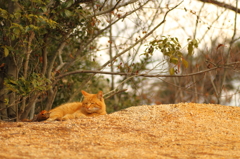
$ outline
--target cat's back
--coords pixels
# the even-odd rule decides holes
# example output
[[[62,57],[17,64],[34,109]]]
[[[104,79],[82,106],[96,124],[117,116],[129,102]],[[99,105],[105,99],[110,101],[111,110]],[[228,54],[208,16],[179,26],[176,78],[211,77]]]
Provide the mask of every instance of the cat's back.
[[[59,106],[49,111],[50,113],[55,112],[62,112],[64,114],[70,114],[75,112],[81,108],[82,107],[82,103],[80,102],[74,102],[70,103],[66,103]]]

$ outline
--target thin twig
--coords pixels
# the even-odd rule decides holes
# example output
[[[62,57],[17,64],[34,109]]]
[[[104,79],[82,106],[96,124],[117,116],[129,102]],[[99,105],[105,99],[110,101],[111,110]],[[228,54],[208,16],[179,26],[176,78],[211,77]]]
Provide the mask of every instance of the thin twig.
[[[127,89],[117,90],[117,91],[112,91],[107,93],[107,94],[104,95],[104,99],[109,99],[111,97],[115,95],[127,91]],[[109,96],[108,94],[110,94]],[[112,93],[114,93],[112,94]],[[111,93],[111,94],[110,94]],[[108,96],[107,96],[108,95]]]
[[[117,92],[119,87],[125,83],[132,78],[137,76],[138,75],[135,75],[131,76],[124,80],[114,89],[106,94],[106,95],[110,94],[114,92]]]
[[[236,0],[236,6],[235,15],[234,28],[232,38],[230,42],[230,44],[227,54],[227,58],[226,56],[227,61],[225,62],[229,63],[230,59],[230,55],[231,51],[234,41],[236,35],[237,23],[238,7],[238,0]],[[222,92],[224,84],[225,84],[227,72],[227,68],[224,69],[223,77],[220,87],[220,89],[218,95],[218,104],[220,104],[220,99]]]
[[[238,6],[235,7],[229,4],[222,2],[220,2],[216,0],[199,0],[199,1],[213,4],[217,6],[225,8],[233,11],[237,13],[240,13],[240,9],[238,9]],[[237,1],[239,0],[235,0]]]
[[[199,75],[208,72],[218,69],[222,68],[226,68],[228,69],[233,67],[238,64],[240,64],[240,62],[234,62],[220,66],[212,67],[214,68],[207,69],[200,71],[192,73],[187,74],[175,75],[171,75],[153,74],[139,74],[132,72],[133,73],[119,72],[111,72],[95,70],[79,70],[66,73],[55,77],[56,80],[58,80],[65,77],[70,75],[83,73],[100,74],[118,75],[125,76],[134,76],[151,77],[185,77]]]
[[[120,5],[116,6],[118,5],[116,5],[113,7],[104,11],[99,12],[95,13],[93,14],[95,15],[91,15],[86,17],[87,19],[97,16],[103,15],[112,11],[115,9],[117,9],[128,5],[134,3],[138,1],[139,0],[133,0],[129,1]],[[118,4],[120,1],[117,2],[117,3]]]

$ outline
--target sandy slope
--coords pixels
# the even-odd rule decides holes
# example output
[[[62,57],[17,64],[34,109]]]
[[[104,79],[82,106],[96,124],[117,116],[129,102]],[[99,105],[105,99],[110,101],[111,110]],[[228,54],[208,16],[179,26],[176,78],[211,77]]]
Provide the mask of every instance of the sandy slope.
[[[100,158],[141,158],[199,158],[240,158],[240,108],[209,104],[180,103],[180,104],[145,106],[132,107],[115,113],[94,118],[84,118],[70,121],[46,123],[42,122],[30,123],[24,122],[12,123],[0,122],[0,158],[16,159],[29,158],[51,158],[74,159],[79,158],[83,159]]]

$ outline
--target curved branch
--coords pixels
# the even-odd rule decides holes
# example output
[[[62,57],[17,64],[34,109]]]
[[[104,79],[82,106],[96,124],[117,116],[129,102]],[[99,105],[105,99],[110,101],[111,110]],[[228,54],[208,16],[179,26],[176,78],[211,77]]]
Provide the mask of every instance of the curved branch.
[[[58,76],[54,79],[60,79],[70,75],[82,73],[100,74],[116,75],[127,76],[133,76],[150,77],[184,77],[193,76],[201,74],[215,70],[221,68],[226,68],[228,69],[233,67],[239,64],[240,64],[240,62],[234,62],[232,63],[226,64],[222,66],[216,66],[212,68],[208,69],[207,69],[193,73],[178,75],[170,75],[152,74],[142,74],[134,73],[116,72],[99,71],[97,70],[80,70],[69,72]]]
[[[58,48],[49,64],[47,75],[48,78],[51,78],[51,73],[53,72],[52,69],[53,71],[53,66],[56,59],[58,55],[60,55],[62,51],[67,43],[66,41],[67,37],[64,37],[63,40],[64,41],[60,44],[59,44]]]
[[[197,0],[205,3],[215,4],[214,5],[228,9],[233,11],[237,13],[240,13],[240,9],[229,4],[222,2],[220,2],[216,0]]]
[[[120,1],[116,1],[118,2],[114,5],[116,6],[113,6],[113,7],[106,10],[95,13],[94,14],[94,15],[87,16],[86,18],[91,18],[97,16],[103,15],[112,11],[115,9],[117,9],[128,5],[134,3],[138,1],[139,0],[132,0],[130,1],[129,1],[120,5],[118,5]]]
[[[27,78],[28,69],[29,65],[28,67],[29,64],[30,56],[32,52],[31,46],[32,44],[32,42],[35,36],[35,33],[33,32],[31,32],[29,38],[28,37],[28,42],[26,50],[26,57],[24,65],[24,75],[23,73],[24,78]]]

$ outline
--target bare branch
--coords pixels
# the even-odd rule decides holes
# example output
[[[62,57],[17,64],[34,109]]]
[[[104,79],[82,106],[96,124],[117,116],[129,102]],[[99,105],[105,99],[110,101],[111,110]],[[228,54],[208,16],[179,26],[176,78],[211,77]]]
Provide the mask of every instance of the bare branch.
[[[117,6],[121,1],[122,0],[118,0],[116,4],[111,8],[113,12],[114,8],[115,10]]]
[[[126,6],[133,3],[137,2],[139,0],[132,0],[127,2],[120,5],[118,5],[121,0],[119,0],[116,4],[116,5],[111,8],[104,11],[99,12],[95,13],[93,14],[95,15],[91,15],[86,17],[87,19],[90,18],[97,16],[103,15],[112,11],[115,9],[122,8],[120,7]]]
[[[218,0],[198,0],[205,3],[210,3],[220,7],[226,8],[233,11],[237,13],[240,13],[240,9],[237,8],[239,7],[235,7],[226,3],[217,1]]]
[[[129,80],[133,78],[134,77],[138,76],[139,75],[134,75],[132,76],[131,76],[122,81],[116,88],[106,94],[105,93],[105,97],[107,94],[109,97],[114,95],[108,95],[114,93],[115,95],[117,91],[118,93],[118,88]]]
[[[203,7],[204,9],[205,3],[203,3],[198,13],[196,21],[195,28],[194,32],[193,39],[195,39],[197,35],[197,30],[199,22],[199,19],[202,12]]]
[[[35,33],[33,32],[31,32],[28,40],[28,44],[26,50],[26,57],[24,65],[24,75],[23,75],[25,79],[27,77],[28,69],[28,67],[30,56],[32,52],[31,45],[32,45],[32,41],[35,35]]]
[[[108,1],[106,0],[105,0],[102,5],[99,9],[99,11],[101,11],[103,7],[104,7],[106,2]]]
[[[117,75],[126,76],[134,76],[151,77],[184,77],[193,76],[201,74],[212,71],[218,69],[225,68],[229,69],[237,65],[238,64],[240,64],[240,62],[234,62],[232,63],[226,64],[222,66],[218,66],[208,69],[207,69],[193,73],[188,74],[176,75],[170,75],[152,74],[140,74],[134,73],[116,72],[99,71],[95,70],[79,70],[66,73],[62,75],[57,76],[55,79],[60,79],[67,76],[75,74],[84,73],[101,74]]]
[[[236,9],[235,15],[234,28],[232,38],[230,42],[230,44],[227,54],[227,58],[226,56],[227,60],[227,63],[229,63],[230,59],[230,54],[234,41],[236,35],[237,23],[237,10],[239,9]],[[220,103],[220,97],[222,93],[223,87],[225,83],[227,74],[227,68],[225,68],[224,71],[223,78],[220,89],[218,95],[218,103]],[[236,0],[236,8],[238,8],[238,0]]]
[[[62,50],[58,55],[60,64],[58,64],[60,65],[56,67],[55,72],[59,71],[65,64],[65,62],[63,62],[62,55]]]
[[[118,90],[118,91],[116,91],[114,90],[114,91],[112,91],[111,92],[104,95],[104,99],[107,99],[115,95],[120,93],[125,92],[127,91],[127,89]],[[110,94],[109,96],[108,94]],[[111,93],[111,94],[110,93]],[[108,95],[108,96],[107,95]]]
[[[50,78],[51,76],[52,71],[54,63],[57,57],[57,56],[61,54],[63,49],[67,43],[66,44],[66,40],[67,36],[63,38],[63,42],[59,45],[58,49],[55,54],[49,65],[48,72],[47,73],[47,77]]]
[[[45,75],[47,68],[48,63],[47,56],[48,53],[47,48],[47,42],[48,38],[47,35],[44,35],[44,38],[45,44],[42,50],[43,65],[42,68],[42,74]]]

